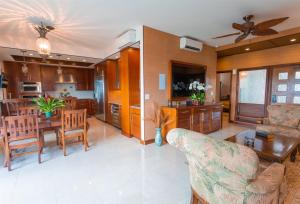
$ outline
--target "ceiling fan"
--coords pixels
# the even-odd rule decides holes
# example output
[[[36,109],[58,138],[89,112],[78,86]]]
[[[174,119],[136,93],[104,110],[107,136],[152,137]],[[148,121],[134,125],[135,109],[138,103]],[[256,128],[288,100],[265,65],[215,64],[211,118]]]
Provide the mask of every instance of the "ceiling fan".
[[[235,39],[235,43],[237,43],[241,41],[246,38],[249,34],[256,36],[263,36],[276,34],[279,33],[275,30],[270,28],[277,25],[288,19],[290,17],[286,17],[274,19],[262,22],[255,25],[255,24],[251,19],[255,16],[253,15],[248,15],[242,18],[246,22],[242,24],[234,23],[232,25],[233,28],[238,30],[241,32],[238,32],[221,36],[219,36],[212,39],[217,39],[236,35],[240,35]]]

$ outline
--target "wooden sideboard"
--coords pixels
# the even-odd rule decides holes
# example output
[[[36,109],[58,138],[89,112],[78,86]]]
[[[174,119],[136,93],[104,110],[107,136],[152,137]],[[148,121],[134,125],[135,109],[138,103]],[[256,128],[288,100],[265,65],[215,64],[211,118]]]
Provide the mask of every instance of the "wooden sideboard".
[[[164,138],[169,131],[174,128],[182,128],[187,129],[206,134],[219,130],[222,126],[222,108],[221,104],[206,104],[208,105],[196,106],[190,106],[168,107],[162,107],[162,110],[165,115],[169,115],[170,123],[165,126],[162,131]]]

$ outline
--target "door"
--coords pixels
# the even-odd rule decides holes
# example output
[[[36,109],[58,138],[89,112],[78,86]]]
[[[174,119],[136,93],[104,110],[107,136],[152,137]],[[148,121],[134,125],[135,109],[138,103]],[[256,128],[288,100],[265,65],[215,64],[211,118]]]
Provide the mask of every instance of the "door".
[[[257,122],[266,116],[267,92],[267,69],[258,69],[254,70],[247,70],[238,72],[238,95],[237,112],[237,116],[236,120],[243,122],[250,122],[255,123]]]
[[[293,65],[289,66],[284,66],[276,68],[273,69],[272,82],[271,104],[300,104],[300,65]]]
[[[217,73],[217,96],[219,100],[223,107],[223,111],[222,118],[225,123],[230,121],[230,117],[231,101],[231,86],[232,72],[230,71],[228,72],[223,72]]]

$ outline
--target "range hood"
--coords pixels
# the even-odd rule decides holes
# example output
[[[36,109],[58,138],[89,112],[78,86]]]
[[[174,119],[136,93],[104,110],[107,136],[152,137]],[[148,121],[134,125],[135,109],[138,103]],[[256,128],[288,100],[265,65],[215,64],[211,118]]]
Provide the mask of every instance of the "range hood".
[[[77,83],[77,82],[73,75],[71,74],[62,74],[58,75],[58,77],[55,83],[58,84],[73,84]]]

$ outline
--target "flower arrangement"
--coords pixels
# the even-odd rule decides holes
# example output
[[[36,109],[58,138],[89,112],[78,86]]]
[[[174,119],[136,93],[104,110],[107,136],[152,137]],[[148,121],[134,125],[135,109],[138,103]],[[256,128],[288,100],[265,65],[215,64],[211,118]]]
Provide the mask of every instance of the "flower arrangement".
[[[46,117],[51,117],[52,113],[58,108],[64,107],[64,101],[60,99],[56,98],[53,98],[48,96],[46,97],[40,97],[36,99],[33,100],[33,102],[37,104],[41,112],[45,113]]]
[[[199,81],[195,81],[191,83],[190,82],[189,88],[192,92],[191,98],[195,105],[196,104],[204,104],[205,102],[206,91],[210,88],[211,88],[210,85],[208,85],[203,83],[197,82]]]

